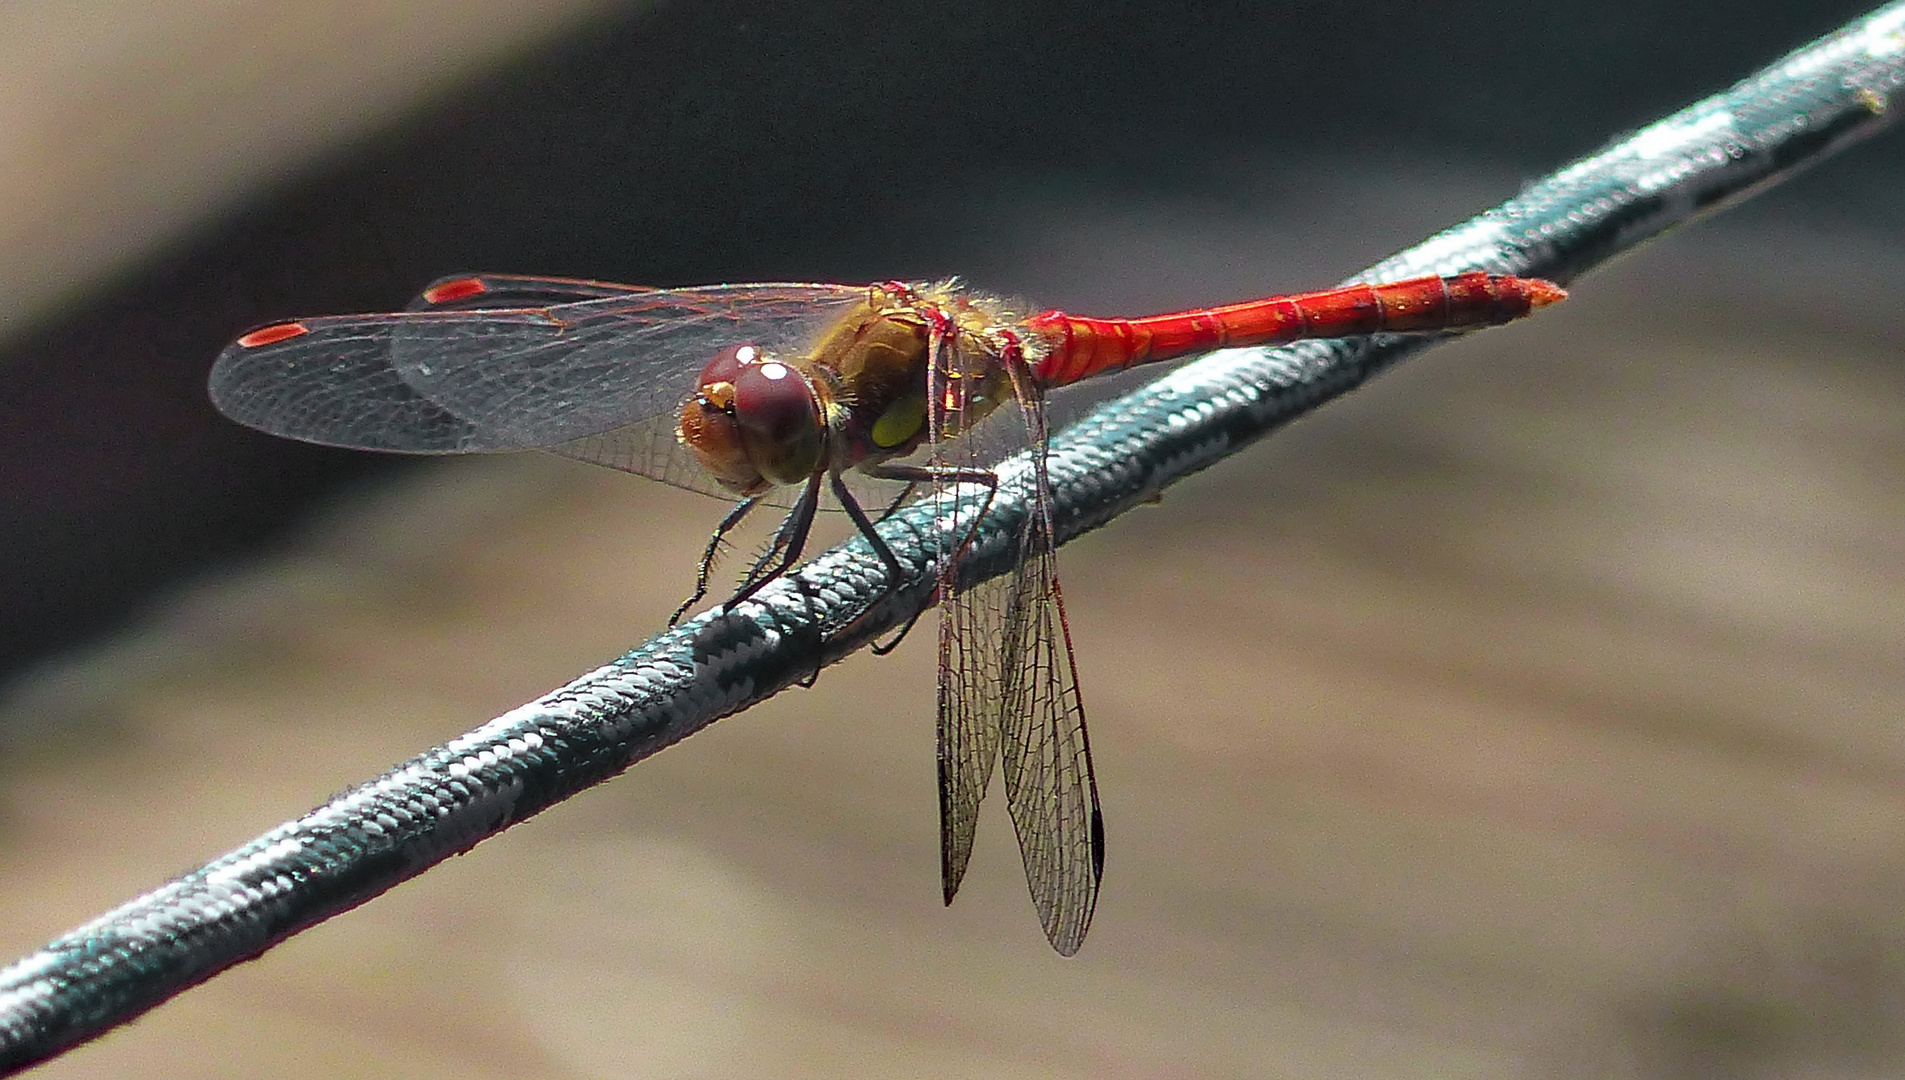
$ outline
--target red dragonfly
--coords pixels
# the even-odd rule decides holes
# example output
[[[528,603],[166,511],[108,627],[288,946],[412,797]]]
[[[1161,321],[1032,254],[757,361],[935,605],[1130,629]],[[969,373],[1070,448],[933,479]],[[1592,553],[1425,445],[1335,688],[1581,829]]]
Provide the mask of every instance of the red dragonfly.
[[[210,377],[211,398],[228,417],[273,434],[332,446],[419,453],[545,450],[741,501],[720,524],[701,561],[695,592],[676,619],[702,596],[724,536],[766,498],[793,495],[786,519],[722,610],[742,602],[788,570],[802,553],[825,484],[900,585],[902,569],[843,477],[848,470],[907,485],[888,513],[917,486],[981,485],[988,505],[1002,448],[985,446],[988,427],[1006,432],[1001,442],[1030,450],[1032,489],[1015,571],[969,590],[955,589],[959,545],[942,560],[938,728],[943,892],[950,904],[969,859],[979,805],[999,760],[1031,894],[1048,938],[1061,955],[1076,953],[1092,919],[1105,856],[1102,820],[1056,563],[1045,464],[1045,392],[1095,375],[1225,347],[1384,333],[1437,332],[1509,322],[1566,295],[1548,281],[1476,273],[1341,288],[1137,319],[1096,319],[1025,307],[951,282],[861,285],[753,284],[664,289],[513,275],[456,276],[434,283],[403,313],[318,317],[275,323],[246,333],[220,355]],[[1014,400],[1022,424],[980,424],[1005,401]]]

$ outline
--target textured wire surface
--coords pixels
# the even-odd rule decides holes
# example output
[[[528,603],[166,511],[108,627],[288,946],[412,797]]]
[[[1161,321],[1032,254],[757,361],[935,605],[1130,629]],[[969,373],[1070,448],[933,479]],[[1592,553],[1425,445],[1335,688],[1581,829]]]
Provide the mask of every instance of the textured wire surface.
[[[727,616],[696,619],[546,696],[459,737],[58,939],[0,973],[0,1069],[18,1070],[134,1017],[174,994],[392,886],[844,656],[929,602],[941,534],[931,504],[898,514],[881,528],[912,582],[855,619],[884,590],[885,570],[860,540],[827,552]],[[1778,180],[1882,124],[1890,97],[1905,85],[1905,1],[1887,6],[1726,91],[1649,127],[1527,189],[1514,200],[1378,265],[1362,277],[1391,278],[1479,269],[1568,278],[1678,223]],[[1066,540],[1099,525],[1426,345],[1417,338],[1218,353],[1103,407],[1055,438],[1049,464],[1057,533]],[[1008,462],[1002,490],[963,565],[973,582],[1004,570],[1024,507],[1024,464]]]

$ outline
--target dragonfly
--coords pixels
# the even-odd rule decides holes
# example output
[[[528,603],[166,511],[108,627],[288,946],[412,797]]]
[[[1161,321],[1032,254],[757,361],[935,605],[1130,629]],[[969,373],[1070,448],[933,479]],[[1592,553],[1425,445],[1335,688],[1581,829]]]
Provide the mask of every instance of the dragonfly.
[[[974,484],[989,508],[1007,451],[1029,450],[1031,494],[1009,573],[961,588],[957,542],[937,562],[940,620],[937,724],[942,892],[950,905],[968,866],[980,804],[998,765],[1031,894],[1049,943],[1067,957],[1080,949],[1095,910],[1105,860],[1104,826],[1060,582],[1046,461],[1048,392],[1105,374],[1224,348],[1384,333],[1437,333],[1505,323],[1564,298],[1564,290],[1544,280],[1474,272],[1349,286],[1140,318],[1093,318],[1040,310],[948,280],[867,284],[767,283],[658,288],[525,275],[465,274],[437,280],[403,312],[313,317],[272,323],[245,333],[221,353],[210,375],[211,399],[228,418],[278,436],[340,447],[425,454],[543,450],[737,501],[703,551],[694,591],[671,624],[703,597],[726,536],[763,501],[787,507],[781,525],[720,610],[725,613],[789,571],[801,555],[826,488],[879,558],[897,589],[906,575],[845,477],[850,471],[900,488],[886,515],[922,487],[942,495]],[[986,422],[1010,400],[1021,423]]]

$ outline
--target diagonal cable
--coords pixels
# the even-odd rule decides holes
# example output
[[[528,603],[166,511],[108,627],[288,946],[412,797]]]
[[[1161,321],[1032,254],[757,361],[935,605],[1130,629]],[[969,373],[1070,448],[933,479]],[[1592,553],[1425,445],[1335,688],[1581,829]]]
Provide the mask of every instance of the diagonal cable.
[[[0,972],[0,1070],[16,1071],[128,1021],[170,996],[357,904],[847,655],[931,603],[934,564],[951,530],[930,500],[895,515],[880,527],[908,576],[908,585],[886,595],[886,570],[860,539],[824,553],[725,617],[704,616],[383,775],[48,944]],[[1742,83],[1618,141],[1525,190],[1519,197],[1367,270],[1360,279],[1388,279],[1480,269],[1568,280],[1606,259],[1713,208],[1763,189],[1882,126],[1892,97],[1905,83],[1905,0],[1899,0],[1788,56]],[[1060,540],[1091,530],[1433,342],[1385,338],[1218,352],[1098,409],[1054,438],[1048,467]],[[968,584],[1004,570],[1026,505],[1024,463],[1007,463],[1000,492],[961,564]]]

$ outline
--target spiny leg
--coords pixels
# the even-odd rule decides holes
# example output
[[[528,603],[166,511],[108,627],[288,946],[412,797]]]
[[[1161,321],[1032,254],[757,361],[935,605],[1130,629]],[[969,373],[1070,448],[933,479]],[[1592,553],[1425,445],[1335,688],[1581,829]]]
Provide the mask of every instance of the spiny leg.
[[[886,567],[889,575],[888,591],[896,587],[904,571],[888,545],[878,534],[872,522],[846,485],[839,470],[830,470],[831,484],[834,492],[842,507]]]
[[[909,480],[901,491],[889,504],[875,521],[878,523],[883,522],[893,515],[917,488],[919,480]]]
[[[903,570],[891,549],[878,534],[862,507],[845,483],[839,469],[829,469],[831,487],[842,508],[865,538],[886,567],[889,577],[889,589],[896,587]],[[817,665],[812,673],[798,682],[804,688],[811,688],[818,680],[820,669]],[[809,484],[817,500],[817,475]],[[890,506],[882,516],[882,521],[895,508]]]
[[[817,471],[810,479],[800,498],[784,519],[773,541],[751,569],[736,592],[720,607],[724,613],[749,598],[773,580],[787,573],[802,552],[811,527],[819,500],[821,473]],[[769,563],[777,563],[770,570]]]
[[[843,508],[886,566],[888,573],[887,588],[867,606],[870,608],[898,588],[904,571],[891,551],[846,485],[840,473],[836,471],[832,476],[833,489]],[[917,481],[911,481],[901,495],[881,515],[882,522],[895,511]],[[884,647],[876,642],[871,648],[875,655],[886,655],[899,642],[898,638]],[[900,636],[904,636],[921,614],[916,612],[902,629]],[[869,472],[873,475],[885,477],[886,473]]]
[[[752,496],[736,504],[718,525],[711,537],[699,562],[694,592],[677,608],[667,622],[670,627],[675,626],[690,608],[701,600],[706,594],[714,563],[727,534],[738,525],[745,516],[760,503],[762,496]]]

